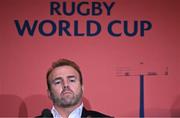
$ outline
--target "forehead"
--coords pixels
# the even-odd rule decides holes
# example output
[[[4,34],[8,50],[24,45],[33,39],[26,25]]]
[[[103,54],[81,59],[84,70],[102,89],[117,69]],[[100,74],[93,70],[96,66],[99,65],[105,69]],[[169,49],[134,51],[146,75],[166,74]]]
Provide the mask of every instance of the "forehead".
[[[53,79],[53,78],[58,77],[64,77],[69,75],[73,75],[79,77],[79,75],[78,71],[73,68],[74,67],[68,66],[59,66],[61,67],[56,67],[56,68],[51,71],[53,72],[51,72],[49,77]]]

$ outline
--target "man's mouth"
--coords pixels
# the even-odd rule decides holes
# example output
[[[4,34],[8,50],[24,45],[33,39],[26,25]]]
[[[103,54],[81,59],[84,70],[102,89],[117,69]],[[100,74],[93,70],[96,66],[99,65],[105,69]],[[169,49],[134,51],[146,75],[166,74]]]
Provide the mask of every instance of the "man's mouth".
[[[73,93],[70,91],[64,91],[62,94],[62,95],[71,94]]]

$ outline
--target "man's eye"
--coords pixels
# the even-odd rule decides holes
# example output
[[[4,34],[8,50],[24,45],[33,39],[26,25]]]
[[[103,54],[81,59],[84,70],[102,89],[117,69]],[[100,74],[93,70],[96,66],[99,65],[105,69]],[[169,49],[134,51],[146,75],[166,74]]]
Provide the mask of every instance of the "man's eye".
[[[75,82],[75,80],[70,80],[70,82]]]
[[[70,78],[69,81],[71,82],[75,82],[76,80],[76,78]]]
[[[54,80],[54,84],[61,84],[61,81],[60,80],[56,80],[55,82]]]

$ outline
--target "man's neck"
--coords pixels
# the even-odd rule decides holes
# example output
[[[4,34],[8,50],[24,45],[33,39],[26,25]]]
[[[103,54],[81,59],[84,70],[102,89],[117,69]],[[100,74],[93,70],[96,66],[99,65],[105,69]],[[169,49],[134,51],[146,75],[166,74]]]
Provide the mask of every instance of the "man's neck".
[[[64,118],[68,118],[68,116],[72,113],[70,112],[74,112],[72,111],[79,107],[82,103],[81,101],[79,104],[69,107],[65,108],[66,107],[60,107],[56,105],[54,105],[55,108],[60,115]]]

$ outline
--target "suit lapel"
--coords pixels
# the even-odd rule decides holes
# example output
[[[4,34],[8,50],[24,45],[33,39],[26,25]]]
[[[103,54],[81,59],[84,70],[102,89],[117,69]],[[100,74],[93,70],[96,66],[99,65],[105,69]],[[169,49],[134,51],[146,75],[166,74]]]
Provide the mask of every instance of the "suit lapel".
[[[82,113],[81,117],[88,117],[89,116],[89,112],[83,107]]]

